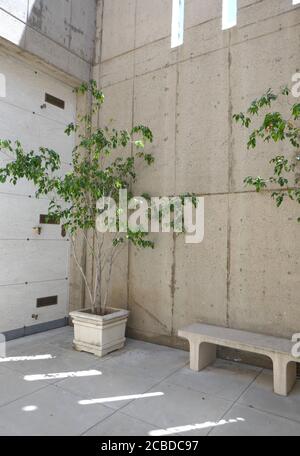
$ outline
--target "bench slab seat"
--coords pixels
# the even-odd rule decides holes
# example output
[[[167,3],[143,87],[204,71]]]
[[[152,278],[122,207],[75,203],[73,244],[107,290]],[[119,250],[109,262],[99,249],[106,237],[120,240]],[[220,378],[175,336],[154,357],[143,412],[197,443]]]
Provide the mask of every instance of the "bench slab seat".
[[[275,393],[282,396],[287,396],[295,385],[297,374],[296,363],[300,363],[300,359],[292,357],[293,342],[286,339],[269,336],[238,330],[215,326],[202,324],[193,324],[179,331],[178,336],[188,340],[190,345],[190,366],[192,370],[199,372],[215,362],[216,358],[216,348],[219,346],[255,353],[267,356],[272,359],[273,365],[274,389]]]

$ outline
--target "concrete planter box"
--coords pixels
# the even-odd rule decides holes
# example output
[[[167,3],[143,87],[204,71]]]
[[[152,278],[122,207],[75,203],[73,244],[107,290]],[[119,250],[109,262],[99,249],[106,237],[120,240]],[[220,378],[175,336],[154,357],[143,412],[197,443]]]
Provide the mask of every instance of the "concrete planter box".
[[[109,307],[107,315],[103,316],[92,314],[86,309],[69,313],[74,325],[74,340],[73,345],[76,350],[94,354],[99,357],[102,357],[125,346],[125,333],[129,312],[125,310],[110,308]]]

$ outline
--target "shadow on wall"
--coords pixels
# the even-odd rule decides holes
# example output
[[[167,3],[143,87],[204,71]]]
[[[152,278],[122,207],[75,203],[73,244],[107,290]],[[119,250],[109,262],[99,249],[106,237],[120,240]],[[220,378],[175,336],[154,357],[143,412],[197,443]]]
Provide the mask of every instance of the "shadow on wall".
[[[44,55],[48,57],[51,56],[56,59],[65,57],[63,50],[58,57],[59,47],[72,52],[85,61],[90,63],[93,61],[96,24],[96,0],[45,0],[20,0],[13,2],[9,2],[5,0],[0,0],[0,19],[1,24],[0,35],[4,38],[18,46],[41,57]]]

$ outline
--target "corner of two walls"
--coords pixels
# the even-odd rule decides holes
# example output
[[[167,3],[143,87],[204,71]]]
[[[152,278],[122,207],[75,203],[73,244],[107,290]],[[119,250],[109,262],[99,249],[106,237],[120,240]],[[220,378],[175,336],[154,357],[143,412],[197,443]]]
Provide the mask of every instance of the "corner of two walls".
[[[148,150],[154,153],[157,161],[152,169],[141,168],[135,194],[146,192],[153,196],[165,196],[190,192],[205,196],[205,238],[202,244],[190,246],[184,243],[184,238],[166,234],[155,237],[156,247],[154,251],[138,251],[131,246],[116,267],[111,298],[112,305],[130,308],[129,336],[174,346],[183,345],[177,337],[178,328],[198,321],[287,337],[300,330],[300,312],[298,306],[300,291],[299,271],[300,233],[296,220],[299,215],[295,204],[289,203],[279,210],[274,206],[269,193],[257,194],[244,188],[243,179],[250,174],[270,175],[269,160],[276,152],[268,146],[260,146],[257,151],[249,153],[246,149],[246,133],[232,123],[232,114],[245,109],[252,100],[271,86],[276,89],[289,81],[299,66],[300,10],[293,7],[291,0],[240,0],[238,26],[228,31],[221,31],[221,0],[206,2],[191,0],[186,3],[184,46],[172,50],[170,44],[172,2],[168,0],[103,0],[98,5],[97,57],[93,74],[105,92],[106,100],[100,119],[101,125],[113,118],[116,128],[130,128],[137,123],[146,124],[153,130],[155,141]]]

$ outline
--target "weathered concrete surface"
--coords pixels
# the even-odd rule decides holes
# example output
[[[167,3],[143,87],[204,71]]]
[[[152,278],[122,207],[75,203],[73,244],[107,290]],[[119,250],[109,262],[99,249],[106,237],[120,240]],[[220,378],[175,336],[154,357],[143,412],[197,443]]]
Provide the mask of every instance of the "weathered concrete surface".
[[[156,251],[149,253],[130,250],[128,260],[128,305],[131,311],[129,332],[136,337],[171,345],[182,344],[176,337],[178,328],[186,324],[201,321],[288,337],[300,328],[300,317],[297,305],[300,292],[299,261],[300,230],[296,220],[298,207],[290,205],[279,211],[274,206],[269,195],[257,195],[244,187],[243,180],[249,174],[269,174],[268,159],[279,150],[263,147],[257,152],[246,153],[246,134],[231,122],[232,114],[245,109],[252,100],[272,85],[275,89],[289,81],[299,66],[300,44],[300,8],[292,7],[292,0],[239,0],[239,26],[223,33],[221,29],[221,0],[202,2],[191,0],[186,2],[185,40],[183,46],[173,51],[170,46],[171,1],[155,1],[153,8],[148,0],[105,0],[99,3],[104,13],[98,31],[102,30],[103,40],[97,44],[97,78],[106,93],[115,99],[109,115],[117,119],[118,128],[131,123],[145,122],[154,130],[155,140],[152,149],[158,160],[152,171],[141,169],[141,178],[135,191],[147,191],[152,195],[166,195],[188,191],[206,195],[206,228],[204,243],[194,246],[185,245],[182,238],[163,236],[159,238]]]
[[[136,80],[134,86],[134,107],[133,120],[135,124],[151,125],[152,130],[157,132],[154,145],[149,145],[147,149],[157,157],[154,166],[148,167],[143,163],[138,167],[139,177],[135,187],[136,194],[148,193],[152,195],[175,195],[176,149],[175,140],[176,126],[174,121],[176,110],[176,93],[177,75],[176,68],[172,67],[156,71],[150,74],[143,75]]]
[[[54,66],[79,80],[89,79],[91,72],[91,65],[94,60],[94,52],[96,25],[96,6],[97,0],[50,0],[0,0],[0,38],[3,43],[7,41],[28,52],[38,57],[47,63]]]
[[[135,48],[135,8],[136,0],[111,0],[103,2],[103,27],[102,31],[103,35],[102,58],[103,60],[107,60],[131,50]]]
[[[273,335],[288,337],[299,331],[300,319],[298,303],[299,299],[299,261],[300,249],[297,229],[300,229],[296,221],[299,214],[297,206],[290,202],[279,210],[271,203],[269,194],[261,195],[251,193],[231,195],[230,200],[231,226],[230,249],[231,256],[230,271],[229,306],[228,310],[230,326]]]
[[[228,98],[223,95],[228,94],[229,88],[228,73],[226,69],[228,62],[228,52],[226,48],[197,57],[188,61],[180,62],[178,66],[179,80],[177,90],[178,94],[177,103],[176,168],[176,194],[182,194],[187,192],[199,194],[207,194],[226,193],[228,189],[228,161],[227,146],[228,124]]]
[[[174,290],[173,329],[175,335],[181,327],[195,321],[204,321],[225,327],[227,323],[227,255],[228,223],[227,219],[228,201],[228,195],[217,196],[211,195],[206,197],[205,238],[203,243],[193,246],[185,244],[184,236],[179,236],[176,241],[175,248],[175,255]]]

